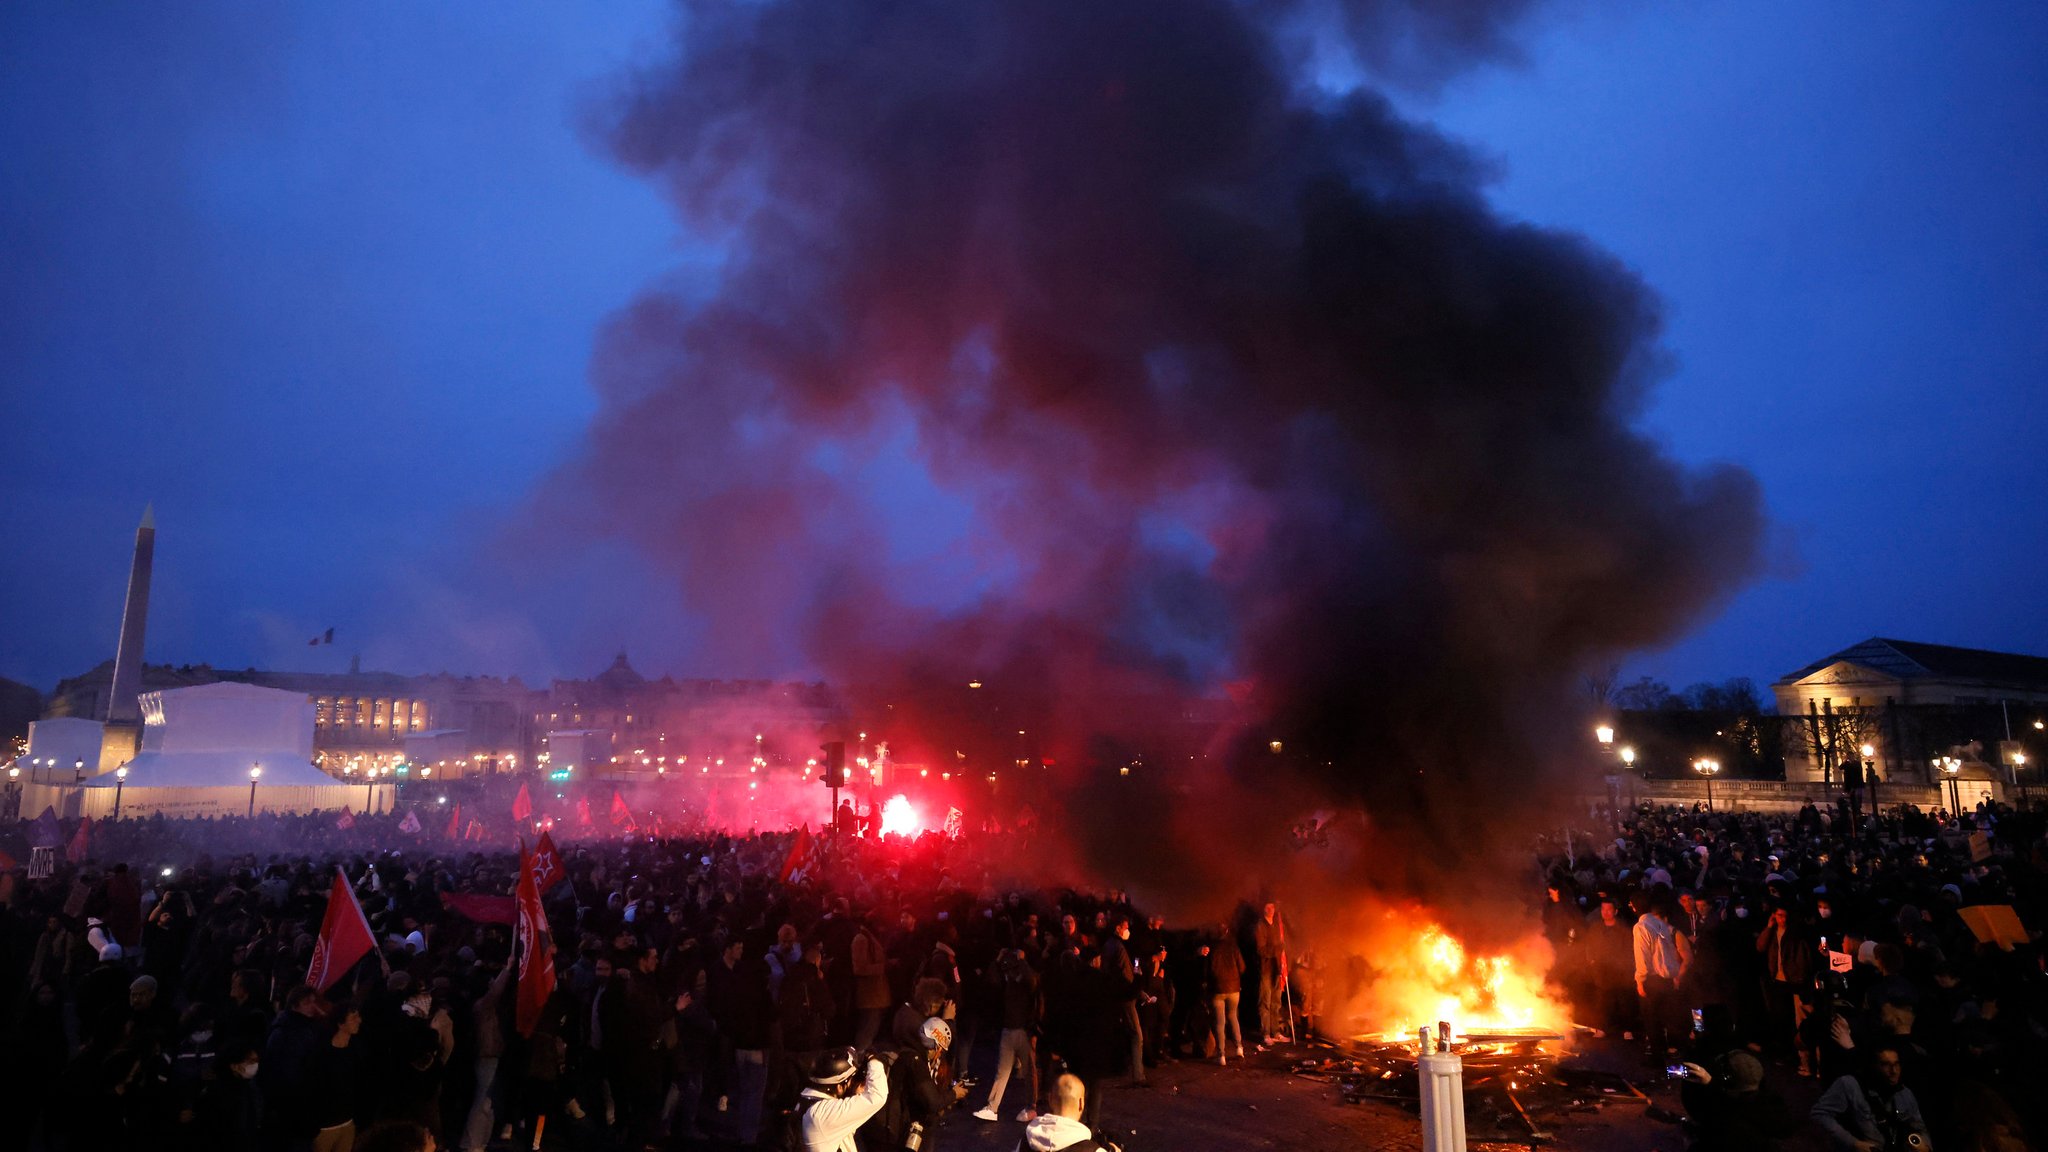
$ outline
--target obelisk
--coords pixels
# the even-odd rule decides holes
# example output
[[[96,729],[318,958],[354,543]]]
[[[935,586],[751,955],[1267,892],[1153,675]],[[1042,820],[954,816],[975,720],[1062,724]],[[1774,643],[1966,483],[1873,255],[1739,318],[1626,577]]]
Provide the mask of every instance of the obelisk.
[[[153,505],[149,505],[138,526],[107,707],[100,770],[109,770],[133,758],[139,747],[141,720],[138,697],[141,691],[145,631],[152,570],[155,531]]]

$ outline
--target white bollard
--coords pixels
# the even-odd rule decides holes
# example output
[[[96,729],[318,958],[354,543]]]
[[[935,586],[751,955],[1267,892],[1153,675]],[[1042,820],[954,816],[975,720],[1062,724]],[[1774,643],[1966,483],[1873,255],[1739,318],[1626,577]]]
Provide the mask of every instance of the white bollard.
[[[1456,1053],[1447,1049],[1431,1052],[1426,1044],[1418,1060],[1423,1152],[1463,1152],[1467,1150],[1462,1078],[1462,1061]]]

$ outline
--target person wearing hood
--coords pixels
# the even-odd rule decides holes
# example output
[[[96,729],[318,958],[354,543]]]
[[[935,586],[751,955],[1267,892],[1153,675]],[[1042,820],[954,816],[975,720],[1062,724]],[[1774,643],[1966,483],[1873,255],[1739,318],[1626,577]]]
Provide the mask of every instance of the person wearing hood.
[[[1071,1074],[1061,1074],[1055,1082],[1051,1094],[1052,1110],[1039,1115],[1028,1124],[1016,1152],[1100,1152],[1109,1146],[1099,1142],[1081,1118],[1086,1106],[1086,1095],[1082,1080]]]

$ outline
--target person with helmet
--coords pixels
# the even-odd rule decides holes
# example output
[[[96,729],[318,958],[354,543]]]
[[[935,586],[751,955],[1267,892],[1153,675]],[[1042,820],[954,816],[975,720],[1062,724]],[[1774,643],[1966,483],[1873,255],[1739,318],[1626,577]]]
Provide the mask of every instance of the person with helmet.
[[[918,1047],[905,1052],[891,1070],[893,1105],[878,1121],[887,1148],[912,1148],[922,1152],[933,1152],[937,1122],[947,1108],[966,1095],[967,1087],[953,1083],[948,1057],[952,1039],[951,1025],[935,1015],[925,1020],[915,1033]]]
[[[865,1061],[865,1075],[853,1049],[838,1049],[821,1053],[811,1067],[807,1085],[799,1097],[800,1131],[804,1152],[857,1152],[855,1132],[883,1109],[889,1098],[888,1061],[872,1055]]]

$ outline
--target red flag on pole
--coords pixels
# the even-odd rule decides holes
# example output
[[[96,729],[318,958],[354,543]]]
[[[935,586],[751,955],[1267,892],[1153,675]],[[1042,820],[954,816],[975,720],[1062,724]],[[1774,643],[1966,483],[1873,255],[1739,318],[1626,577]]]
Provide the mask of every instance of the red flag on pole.
[[[778,876],[779,882],[788,883],[811,852],[813,845],[813,838],[806,823],[800,829],[793,841]]]
[[[81,823],[66,849],[66,860],[74,864],[83,863],[88,857],[90,846],[91,818],[87,817]]]
[[[527,856],[522,845],[520,874],[515,893],[518,911],[519,958],[520,962],[515,1005],[515,1025],[522,1036],[531,1036],[555,985],[555,972],[547,923],[536,883],[533,858]]]
[[[543,831],[538,839],[532,858],[532,867],[537,895],[544,896],[565,878],[565,870],[549,832]]]
[[[460,803],[451,806],[451,814],[445,832],[445,836],[450,839],[456,839],[461,833],[460,816]]]
[[[307,977],[307,983],[322,993],[349,971],[357,962],[374,950],[374,939],[363,912],[341,870],[337,868]]]
[[[346,831],[352,829],[356,822],[352,812],[349,808],[345,807],[336,824],[338,830]]]
[[[579,797],[577,804],[577,817],[579,825],[589,827],[594,823],[586,797]]]
[[[527,784],[522,782],[511,808],[511,814],[515,820],[523,822],[529,820],[532,816],[534,809]]]
[[[610,808],[610,819],[615,826],[623,827],[633,824],[633,819],[630,808],[624,800],[621,793],[615,788]]]

